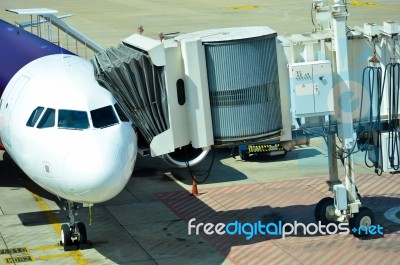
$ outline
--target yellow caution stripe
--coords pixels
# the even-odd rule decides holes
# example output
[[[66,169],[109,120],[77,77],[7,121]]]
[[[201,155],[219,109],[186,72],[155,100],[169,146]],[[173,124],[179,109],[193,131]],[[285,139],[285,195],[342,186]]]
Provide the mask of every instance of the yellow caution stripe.
[[[264,153],[278,151],[284,151],[283,147],[279,144],[269,145],[270,144],[266,145],[249,145],[248,148],[249,153]]]

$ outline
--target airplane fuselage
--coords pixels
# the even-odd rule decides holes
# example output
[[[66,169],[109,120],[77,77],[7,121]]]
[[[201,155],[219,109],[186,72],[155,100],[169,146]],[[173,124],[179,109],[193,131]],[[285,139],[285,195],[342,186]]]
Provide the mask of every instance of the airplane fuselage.
[[[60,197],[74,202],[95,203],[105,201],[115,196],[124,188],[132,173],[137,152],[136,136],[131,124],[125,117],[114,97],[96,82],[92,64],[86,60],[12,25],[0,20],[0,93],[2,94],[0,102],[0,139],[6,150],[22,170],[34,181],[42,187]]]

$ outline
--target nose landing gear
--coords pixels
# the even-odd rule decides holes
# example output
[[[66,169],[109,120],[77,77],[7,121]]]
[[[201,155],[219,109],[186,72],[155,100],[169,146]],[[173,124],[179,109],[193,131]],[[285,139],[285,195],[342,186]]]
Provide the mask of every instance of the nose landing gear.
[[[80,222],[75,222],[75,217],[77,208],[76,204],[70,201],[67,201],[69,224],[63,224],[61,227],[61,245],[63,245],[65,251],[71,250],[82,246],[88,244],[86,227],[85,227],[84,223]]]

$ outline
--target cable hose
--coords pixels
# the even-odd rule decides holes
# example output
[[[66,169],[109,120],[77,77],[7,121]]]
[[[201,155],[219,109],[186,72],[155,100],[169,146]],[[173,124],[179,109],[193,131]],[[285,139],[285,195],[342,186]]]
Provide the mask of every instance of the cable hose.
[[[364,90],[366,86],[365,82],[367,79],[368,83],[367,87],[369,94],[370,105],[369,110],[369,121],[368,130],[363,132],[368,132],[368,137],[365,141],[364,145],[359,149],[363,150],[366,145],[370,143],[371,138],[373,138],[373,132],[377,132],[377,147],[380,147],[381,129],[380,113],[383,91],[383,87],[381,82],[382,72],[381,67],[367,66],[369,67],[364,68],[363,73],[362,82],[361,99],[359,117],[359,123],[358,128],[360,131],[362,118],[364,95]],[[375,167],[376,172],[382,159],[381,148],[377,148],[380,150],[377,156],[377,161],[370,165],[368,164],[367,159],[367,151],[364,158],[365,165],[370,168]],[[375,89],[377,94],[376,115],[375,121],[373,119],[374,114],[373,110],[375,91]]]
[[[215,158],[215,149],[213,149],[213,155],[211,163],[208,169],[203,172],[197,172],[193,170],[189,163],[189,161],[185,161],[186,166],[188,170],[193,181],[197,184],[203,184],[208,178],[210,176],[211,170],[213,166]],[[200,180],[197,180],[195,176],[204,176],[203,180],[199,181]]]
[[[399,105],[400,85],[400,63],[390,63],[386,65],[384,77],[384,84],[387,79],[388,85],[388,100],[389,104],[388,119],[388,142],[387,146],[388,150],[388,159],[391,167],[396,171],[400,168],[400,158],[399,141],[400,139],[399,134],[398,117]],[[397,154],[397,159],[395,158]]]
[[[357,133],[360,133],[363,108],[364,95],[365,81],[367,72],[368,76],[368,89],[370,102],[369,117],[369,132],[376,128],[376,124],[379,124],[380,128],[380,104],[382,95],[381,76],[381,67],[373,67],[369,66],[364,68],[362,82],[361,99],[358,124],[358,129]],[[334,158],[343,159],[347,158],[351,155],[356,153],[364,149],[364,148],[370,140],[371,136],[371,133],[368,133],[368,138],[362,147],[355,151],[356,146],[359,139],[358,138],[356,142],[349,151],[343,150],[340,146],[336,146],[337,149],[340,150],[341,154],[347,154],[345,155],[337,155],[333,154]],[[375,121],[373,121],[373,108],[372,110],[374,96],[375,86],[377,87],[378,91],[377,117]]]

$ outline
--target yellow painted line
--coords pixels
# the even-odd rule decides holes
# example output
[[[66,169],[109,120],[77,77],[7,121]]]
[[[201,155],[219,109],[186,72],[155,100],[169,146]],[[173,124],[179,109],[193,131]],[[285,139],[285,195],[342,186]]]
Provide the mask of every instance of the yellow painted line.
[[[42,260],[46,260],[57,259],[70,257],[73,255],[70,253],[65,253],[61,254],[47,255],[40,256],[36,259]]]
[[[56,217],[51,211],[51,210],[47,204],[44,199],[36,194],[32,193],[32,195],[37,203],[39,207],[44,213],[47,219],[52,226],[57,235],[60,236],[61,232],[61,226],[60,222]],[[75,261],[78,265],[86,265],[90,264],[88,262],[83,255],[80,250],[76,250],[78,251],[72,251],[68,253],[58,254],[60,255],[54,255],[56,257],[52,258],[54,256],[52,255],[42,256],[40,257],[50,257],[50,259],[53,259],[66,257],[68,257],[63,255],[66,255],[71,256]],[[46,246],[43,247],[46,248]]]
[[[59,237],[61,234],[61,226],[60,221],[56,218],[54,214],[52,214],[51,210],[45,201],[41,197],[36,194],[32,193],[33,196],[39,207],[43,212],[57,234]]]
[[[365,6],[372,7],[381,6],[383,5],[378,3],[372,2],[361,2],[357,0],[352,0],[352,3],[351,1],[350,5],[359,6]]]
[[[72,255],[71,255],[77,264],[82,265],[87,265],[89,264],[85,257],[82,254],[79,250],[77,251],[72,251]]]
[[[35,260],[33,256],[28,253],[30,253],[30,249],[26,247],[21,247],[23,248],[0,249],[0,255],[11,254],[26,254],[20,256],[9,258],[3,258],[5,264],[11,264],[25,262],[31,262]],[[77,251],[72,251],[67,253],[47,255],[38,256],[37,260],[49,260],[56,259],[72,257],[78,265],[85,265],[89,264],[88,262],[79,250],[75,250]],[[33,247],[32,250],[39,251],[44,251],[54,249],[63,249],[63,247],[55,245],[50,246],[41,246]]]
[[[64,258],[72,257],[78,265],[79,264],[88,264],[87,260],[83,257],[79,250],[77,251],[73,251],[66,253],[59,254],[47,255],[40,256],[36,259],[41,260],[48,260]]]
[[[244,5],[240,6],[236,6],[226,7],[222,9],[229,10],[245,10],[252,9],[261,8],[261,6],[249,5]]]
[[[400,8],[388,7],[386,7],[382,4],[374,2],[363,2],[356,0],[352,0],[352,2],[348,5],[355,6],[368,7],[373,8],[377,8],[387,10],[397,11],[400,10]]]
[[[33,250],[40,251],[44,251],[54,249],[63,249],[63,247],[62,246],[54,245],[52,246],[37,246],[32,248]]]

